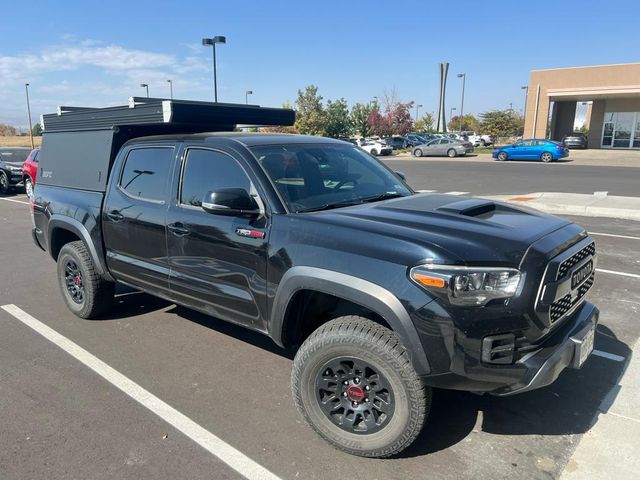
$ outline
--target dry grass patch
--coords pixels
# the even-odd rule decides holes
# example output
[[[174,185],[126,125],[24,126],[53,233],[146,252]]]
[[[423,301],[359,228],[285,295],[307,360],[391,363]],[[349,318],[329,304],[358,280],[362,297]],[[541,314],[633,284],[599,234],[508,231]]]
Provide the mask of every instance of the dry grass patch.
[[[31,147],[31,142],[29,136],[0,136],[0,147]],[[34,137],[34,143],[36,147],[40,146],[42,141],[42,137]]]

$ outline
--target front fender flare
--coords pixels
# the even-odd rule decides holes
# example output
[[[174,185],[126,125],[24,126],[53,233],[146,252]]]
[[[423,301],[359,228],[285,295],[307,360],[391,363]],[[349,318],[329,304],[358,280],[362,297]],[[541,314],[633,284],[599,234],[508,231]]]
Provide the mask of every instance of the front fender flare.
[[[277,344],[284,347],[283,331],[286,311],[289,303],[297,291],[305,289],[317,291],[333,295],[365,307],[381,316],[399,337],[405,347],[418,374],[423,376],[431,372],[427,357],[415,327],[408,313],[398,298],[385,288],[363,279],[342,273],[314,267],[298,266],[292,268],[287,271],[280,282],[272,305],[269,331],[271,336]]]

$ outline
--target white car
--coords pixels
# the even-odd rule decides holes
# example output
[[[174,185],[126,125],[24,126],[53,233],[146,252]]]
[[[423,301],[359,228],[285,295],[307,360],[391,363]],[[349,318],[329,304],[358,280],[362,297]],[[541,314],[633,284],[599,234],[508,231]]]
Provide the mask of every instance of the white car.
[[[490,135],[479,135],[474,132],[463,132],[467,136],[470,143],[476,147],[481,146],[491,145],[493,142]]]
[[[378,141],[366,141],[360,145],[360,149],[361,148],[372,155],[376,156],[381,155],[391,155],[392,151],[391,147],[385,143]]]

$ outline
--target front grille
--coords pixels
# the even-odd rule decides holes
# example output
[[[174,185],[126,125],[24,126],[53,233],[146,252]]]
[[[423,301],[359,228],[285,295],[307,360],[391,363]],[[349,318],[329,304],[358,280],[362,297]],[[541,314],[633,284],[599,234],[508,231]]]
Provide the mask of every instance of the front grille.
[[[557,276],[556,280],[563,278],[572,268],[574,266],[584,259],[595,254],[595,244],[596,243],[592,242],[561,263],[559,267]]]
[[[568,294],[551,304],[549,313],[551,322],[552,324],[564,316],[567,312],[584,298],[593,285],[594,281],[594,274],[593,272],[584,283],[578,287],[578,291],[576,297],[572,299],[571,294]]]

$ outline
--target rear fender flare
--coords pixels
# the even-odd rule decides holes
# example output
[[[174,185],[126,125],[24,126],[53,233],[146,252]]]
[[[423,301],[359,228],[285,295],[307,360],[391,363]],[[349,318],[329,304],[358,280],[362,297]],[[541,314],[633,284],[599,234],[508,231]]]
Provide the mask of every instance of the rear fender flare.
[[[405,347],[418,374],[423,375],[430,373],[430,367],[423,347],[421,343],[416,329],[408,313],[397,297],[383,287],[363,279],[342,273],[314,267],[298,266],[288,270],[283,277],[279,285],[272,305],[269,331],[271,336],[277,344],[284,347],[283,331],[286,312],[288,306],[295,293],[300,290],[313,290],[333,295],[365,307],[381,316],[399,337]]]

